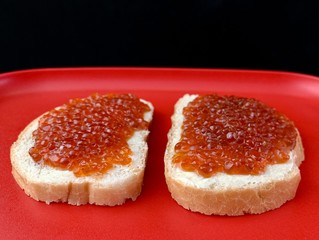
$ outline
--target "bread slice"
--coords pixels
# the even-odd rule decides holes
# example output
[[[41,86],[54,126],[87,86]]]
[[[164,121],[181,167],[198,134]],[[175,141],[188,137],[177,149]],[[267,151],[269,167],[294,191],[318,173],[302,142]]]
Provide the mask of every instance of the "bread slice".
[[[182,131],[183,118],[183,109],[187,106],[189,102],[193,101],[198,95],[185,95],[176,102],[174,114],[172,116],[172,126],[168,134],[168,142],[165,154],[165,176],[168,188],[173,198],[183,207],[192,211],[208,215],[227,215],[234,216],[246,214],[257,214],[280,207],[285,202],[294,198],[299,183],[301,178],[299,169],[298,167],[304,159],[304,153],[300,136],[298,132],[297,143],[294,148],[290,153],[290,158],[288,162],[281,164],[268,165],[264,173],[257,175],[246,175],[218,173],[210,177],[206,178],[194,172],[185,171],[175,164],[171,163],[174,153],[174,148],[180,139]]]
[[[106,173],[101,176],[90,175],[90,176],[76,177],[71,170],[63,170],[46,165],[41,162],[35,162],[30,156],[28,152],[35,142],[32,137],[32,133],[38,126],[39,117],[30,123],[20,134],[16,142],[14,142],[11,148],[11,153],[12,173],[19,186],[24,190],[26,194],[38,201],[43,201],[48,204],[52,202],[65,202],[74,205],[90,204],[114,206],[122,204],[128,199],[134,200],[139,196],[141,192],[148,149],[147,138],[149,130],[136,131],[132,137],[127,141],[132,153],[130,165],[116,165]],[[151,103],[144,100],[140,100],[148,105],[152,109],[144,114],[144,120],[151,122],[154,108]]]

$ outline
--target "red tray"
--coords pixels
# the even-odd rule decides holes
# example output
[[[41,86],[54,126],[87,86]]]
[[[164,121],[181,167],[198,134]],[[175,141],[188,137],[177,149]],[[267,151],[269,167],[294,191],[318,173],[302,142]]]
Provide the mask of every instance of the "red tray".
[[[319,112],[319,78],[300,74],[277,72],[224,70],[168,69],[101,68],[50,69],[13,72],[0,75],[0,159],[1,163],[0,172],[0,239],[42,239],[46,238],[73,239],[219,239],[316,239],[319,234],[319,162],[319,130],[318,126]],[[295,199],[287,203],[280,208],[260,215],[248,215],[236,217],[207,216],[185,210],[170,197],[163,174],[163,159],[167,132],[170,127],[170,119],[175,101],[185,93],[209,93],[232,94],[257,98],[275,107],[290,117],[300,130],[305,149],[306,159],[301,168],[302,179]],[[78,207],[65,204],[55,204],[47,205],[27,197],[12,178],[9,150],[19,133],[30,121],[44,112],[64,103],[70,98],[87,96],[94,92],[104,93],[111,92],[131,92],[154,103],[155,113],[149,140],[149,155],[142,193],[135,202],[129,201],[125,205],[114,207],[106,207],[87,205]]]

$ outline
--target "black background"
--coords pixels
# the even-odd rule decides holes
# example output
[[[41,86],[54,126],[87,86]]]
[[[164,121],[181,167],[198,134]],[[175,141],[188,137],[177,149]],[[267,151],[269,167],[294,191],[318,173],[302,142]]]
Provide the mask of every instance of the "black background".
[[[56,67],[107,66],[166,67],[221,68],[277,70],[305,73],[319,76],[319,10],[317,1],[285,1],[242,0],[238,1],[216,0],[181,1],[154,1],[148,0],[140,1],[107,0],[103,1],[63,0],[65,1],[1,0],[0,7],[0,72],[34,68]]]

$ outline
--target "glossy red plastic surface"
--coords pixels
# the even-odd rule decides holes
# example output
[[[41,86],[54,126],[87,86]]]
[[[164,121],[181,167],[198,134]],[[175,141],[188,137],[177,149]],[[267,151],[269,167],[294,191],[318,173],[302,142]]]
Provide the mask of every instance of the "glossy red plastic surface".
[[[73,68],[71,69],[48,69],[13,72],[0,75],[0,235],[0,239],[44,239],[48,238],[69,239],[231,239],[316,239],[319,234],[319,119],[319,78],[300,74],[277,72],[224,70],[178,69],[95,68]],[[257,98],[276,108],[293,120],[300,131],[305,149],[306,159],[301,166],[302,179],[295,199],[287,203],[280,208],[260,215],[249,215],[237,217],[206,216],[188,211],[179,206],[170,196],[165,183],[163,158],[167,139],[166,134],[170,127],[170,119],[175,101],[185,93],[208,93],[231,94]],[[64,103],[70,98],[87,96],[94,92],[105,93],[110,92],[133,93],[154,103],[155,113],[149,140],[149,155],[142,193],[135,202],[129,201],[125,205],[114,207],[106,207],[87,205],[78,207],[65,204],[55,204],[47,205],[27,197],[18,186],[11,175],[10,146],[16,139],[19,133],[30,121],[44,112]]]

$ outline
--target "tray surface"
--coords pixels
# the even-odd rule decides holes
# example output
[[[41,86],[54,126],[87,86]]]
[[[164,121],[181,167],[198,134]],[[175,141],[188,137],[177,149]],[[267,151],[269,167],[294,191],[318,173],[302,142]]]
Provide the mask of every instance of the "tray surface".
[[[282,72],[234,70],[126,68],[70,68],[66,69],[42,69],[0,74],[0,171],[1,175],[0,188],[0,239],[37,239],[41,238],[72,239],[196,239],[220,238],[247,239],[315,239],[319,233],[319,163],[316,162],[319,157],[319,79],[312,76]],[[288,202],[278,209],[259,215],[248,215],[236,217],[207,216],[185,210],[171,198],[165,182],[163,158],[167,139],[166,134],[170,127],[170,119],[175,101],[185,93],[208,94],[206,93],[230,94],[256,98],[278,109],[294,121],[302,136],[306,159],[301,166],[302,180],[294,200]],[[103,93],[115,92],[124,93],[130,92],[153,103],[156,109],[149,139],[149,152],[142,193],[135,202],[129,201],[122,206],[106,207],[87,205],[78,207],[60,203],[47,205],[27,197],[18,186],[11,175],[10,146],[16,139],[20,131],[33,119],[45,112],[68,101],[70,98],[87,96],[94,92]]]

